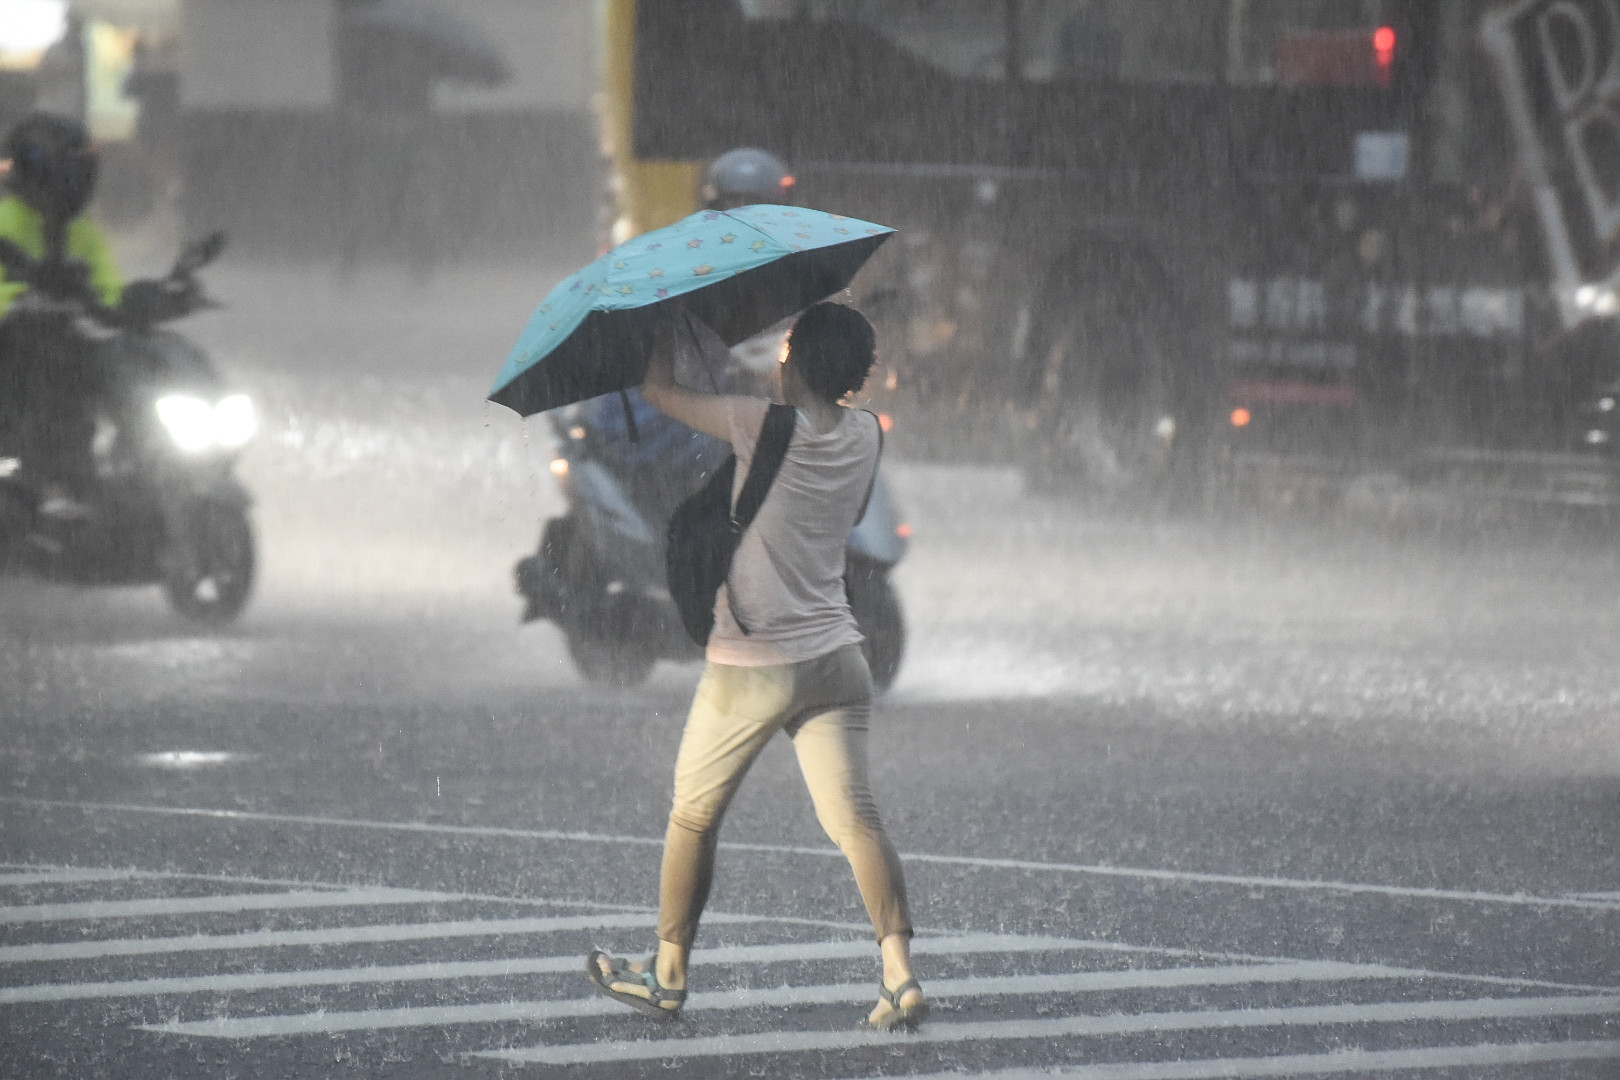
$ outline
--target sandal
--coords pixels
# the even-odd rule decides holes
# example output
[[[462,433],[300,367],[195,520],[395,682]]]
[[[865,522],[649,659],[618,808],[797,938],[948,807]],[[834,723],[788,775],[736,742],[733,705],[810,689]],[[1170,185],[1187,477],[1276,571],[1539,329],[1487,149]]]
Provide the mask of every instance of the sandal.
[[[929,1006],[926,999],[910,1007],[902,1007],[899,1000],[912,989],[921,990],[920,985],[915,978],[910,978],[892,991],[880,982],[879,998],[890,1005],[890,1011],[875,1024],[868,1019],[862,1019],[861,1026],[880,1031],[892,1031],[896,1030],[913,1031],[926,1020],[929,1013]]]
[[[592,983],[601,994],[643,1012],[669,1021],[678,1017],[687,997],[687,990],[666,988],[659,983],[655,970],[655,957],[649,957],[644,971],[635,971],[630,966],[631,961],[594,949],[587,957],[586,972]],[[650,994],[646,997],[613,989],[613,983],[640,983],[646,986]],[[611,968],[611,974],[603,975],[600,960],[606,960]]]

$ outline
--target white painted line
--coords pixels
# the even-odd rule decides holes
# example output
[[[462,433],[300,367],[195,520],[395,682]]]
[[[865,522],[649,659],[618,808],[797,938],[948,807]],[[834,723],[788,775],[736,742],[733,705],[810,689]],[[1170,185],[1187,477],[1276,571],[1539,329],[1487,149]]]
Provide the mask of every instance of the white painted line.
[[[0,886],[22,886],[83,883],[157,878],[163,876],[127,869],[105,869],[61,867],[21,872],[11,872],[0,874]]]
[[[1296,964],[1178,968],[1044,974],[1021,976],[982,976],[930,980],[925,990],[935,999],[1101,992],[1121,990],[1314,982],[1391,978],[1390,971],[1361,965],[1300,963]],[[735,990],[694,995],[687,1007],[699,1009],[739,1009],[753,1007],[778,1007],[855,1002],[866,1004],[876,1000],[875,985],[868,983]]]
[[[970,1074],[956,1072],[907,1075],[907,1080],[1238,1080],[1248,1078],[1317,1075],[1356,1072],[1534,1064],[1571,1061],[1620,1059],[1620,1041],[1584,1041],[1580,1042],[1484,1044],[1376,1051],[1353,1048],[1326,1053],[1187,1061],[1102,1064],[1065,1069],[1016,1069]]]
[[[623,1013],[624,1006],[599,997],[553,1001],[510,1001],[473,1005],[369,1010],[350,1012],[218,1019],[150,1025],[147,1030],[206,1037],[233,1038],[523,1020],[532,1021]],[[1386,970],[1357,964],[1292,964],[1178,968],[931,980],[926,989],[935,998],[1105,991],[1122,989],[1281,983],[1391,977]],[[876,998],[873,982],[771,987],[691,994],[686,1009],[696,1011],[867,1002]],[[693,964],[763,963],[803,957],[803,950],[784,956],[784,946],[743,946],[693,952]],[[874,958],[875,947],[867,943],[827,942],[815,958]],[[937,953],[997,952],[976,937],[937,942]],[[581,970],[581,957],[545,958],[547,972]]]
[[[416,964],[155,978],[117,982],[46,984],[0,988],[0,1005],[7,1005],[129,997],[152,997],[181,994],[247,992],[286,988],[445,980],[465,978],[486,978],[555,973],[583,969],[582,956],[572,954],[563,956],[459,962],[428,962]]]
[[[1498,998],[1137,1014],[929,1024],[904,1040],[908,1043],[944,1044],[991,1040],[1038,1039],[1183,1031],[1426,1021],[1462,1021],[1620,1014],[1620,996],[1589,996]],[[894,1036],[854,1029],[841,1031],[779,1031],[756,1034],[553,1045],[475,1052],[472,1056],[517,1063],[580,1064],[834,1050],[896,1045]]]
[[[902,853],[903,860],[984,869],[1073,874],[1264,889],[1318,891],[1440,901],[1608,911],[1620,910],[1620,899],[1538,895],[1229,874],[924,853]],[[168,807],[0,797],[0,803],[96,812],[199,817],[221,820],[381,830],[412,833],[659,847],[663,838],[579,832],[356,819],[198,808]],[[843,859],[842,853],[832,848],[753,843],[721,842],[721,847],[731,850]]]
[[[392,904],[444,902],[448,897],[442,893],[392,888],[369,888],[328,891],[304,891],[156,898],[0,907],[0,924],[163,916],[169,915]]]
[[[39,864],[18,864],[0,863],[0,871],[52,872],[84,869],[89,871],[116,870],[144,879],[218,882],[233,885],[249,885],[292,890],[325,889],[334,890],[375,887],[369,884],[314,882],[300,879],[266,878],[247,875],[227,875],[180,871],[154,871],[131,868],[85,868]],[[501,903],[518,906],[646,913],[651,909],[641,906],[562,898],[540,898],[485,894],[434,891],[434,896],[438,902],[463,901]],[[784,919],[779,921],[795,921],[804,925],[867,929],[867,925],[808,919]],[[0,797],[0,805],[7,801]]]
[[[547,934],[582,929],[655,927],[656,917],[645,913],[603,913],[589,915],[540,918],[487,919],[418,923],[339,926],[305,930],[255,931],[215,935],[194,935],[57,942],[0,947],[0,964],[192,952],[287,947],[360,944],[486,936]],[[705,922],[757,922],[753,916],[705,915]]]

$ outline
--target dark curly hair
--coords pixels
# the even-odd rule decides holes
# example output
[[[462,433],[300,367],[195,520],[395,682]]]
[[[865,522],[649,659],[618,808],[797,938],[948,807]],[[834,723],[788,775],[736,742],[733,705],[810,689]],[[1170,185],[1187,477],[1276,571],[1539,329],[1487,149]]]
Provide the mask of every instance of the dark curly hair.
[[[807,309],[796,322],[788,339],[788,357],[811,390],[827,401],[836,403],[863,385],[875,359],[876,334],[867,319],[854,308],[824,300]]]

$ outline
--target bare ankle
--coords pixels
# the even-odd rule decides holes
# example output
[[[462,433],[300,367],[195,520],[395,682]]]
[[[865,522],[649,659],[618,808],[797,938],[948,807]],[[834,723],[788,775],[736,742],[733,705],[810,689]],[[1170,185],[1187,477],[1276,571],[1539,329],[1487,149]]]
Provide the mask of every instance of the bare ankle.
[[[671,989],[685,989],[687,974],[687,963],[689,950],[685,947],[669,942],[660,940],[656,963],[656,975],[661,985]]]

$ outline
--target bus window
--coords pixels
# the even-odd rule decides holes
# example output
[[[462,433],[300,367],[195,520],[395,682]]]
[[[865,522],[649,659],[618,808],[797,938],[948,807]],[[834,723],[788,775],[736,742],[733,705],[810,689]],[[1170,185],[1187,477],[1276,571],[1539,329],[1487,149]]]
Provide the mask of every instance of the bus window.
[[[1071,79],[1141,83],[1211,83],[1218,76],[1220,27],[1225,5],[1209,0],[963,0],[737,0],[744,16],[754,19],[836,20],[858,25],[932,66],[957,77],[1000,80],[1008,77],[1008,40],[1016,41],[1018,77],[1037,82]]]
[[[1130,83],[1213,83],[1219,72],[1219,30],[1224,5],[1203,0],[1025,0],[1020,5],[1020,32],[1023,45],[1025,77],[1035,81],[1075,79]]]
[[[1379,0],[1232,0],[1227,35],[1228,79],[1235,84],[1354,86],[1388,85],[1388,73],[1400,44],[1396,30],[1384,22],[1386,5]]]
[[[815,21],[839,21],[858,25],[935,67],[958,77],[1004,78],[1007,64],[1007,20],[1003,4],[976,0],[738,0],[744,16],[758,20],[805,18]]]

